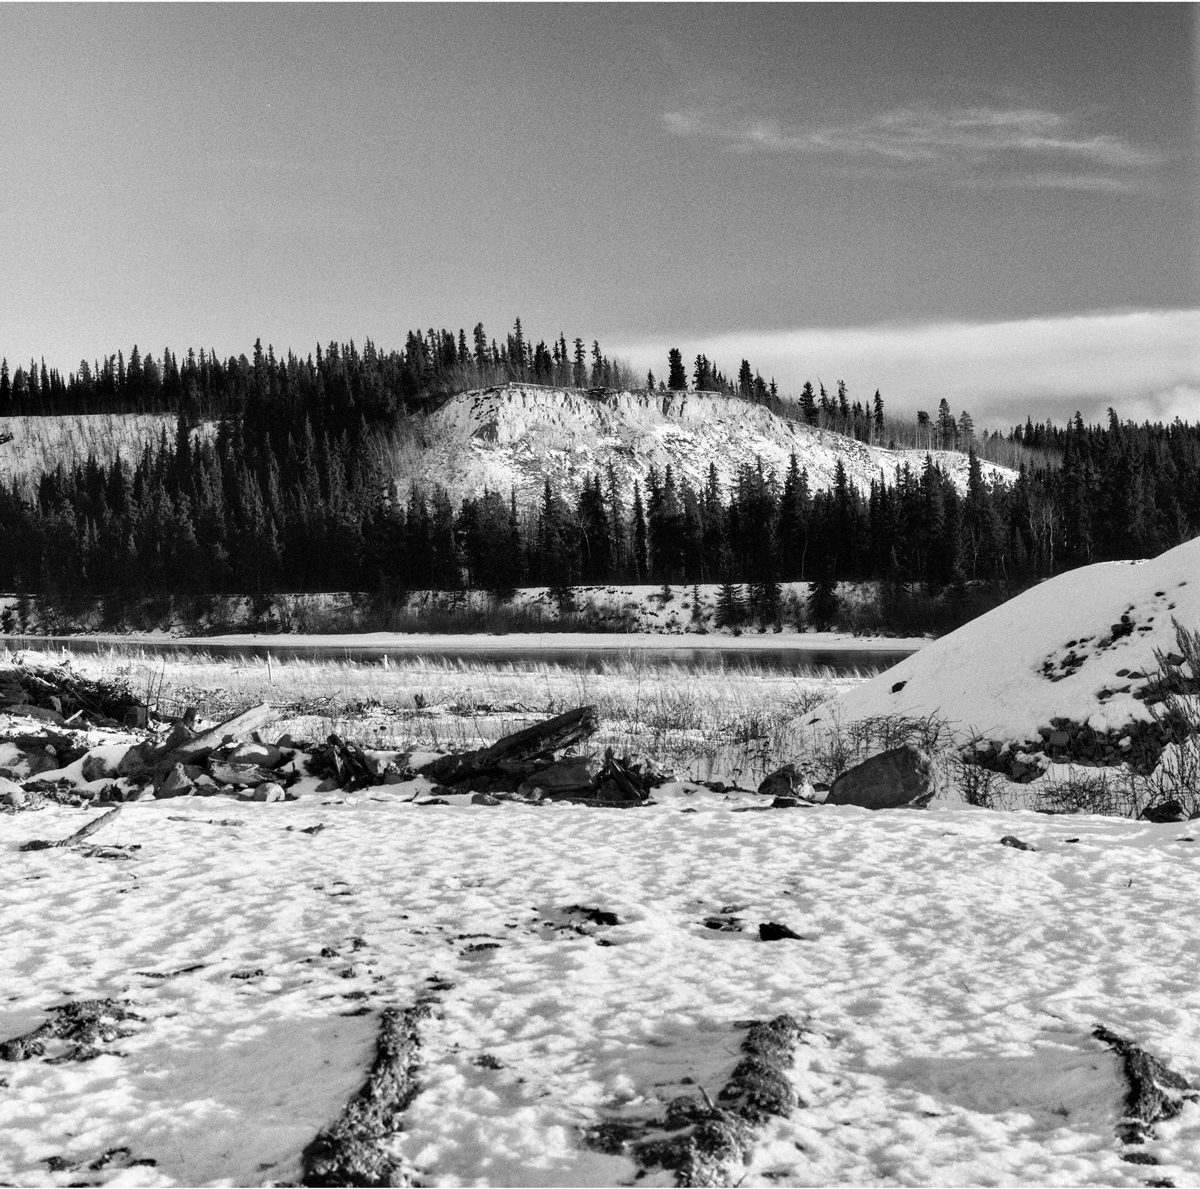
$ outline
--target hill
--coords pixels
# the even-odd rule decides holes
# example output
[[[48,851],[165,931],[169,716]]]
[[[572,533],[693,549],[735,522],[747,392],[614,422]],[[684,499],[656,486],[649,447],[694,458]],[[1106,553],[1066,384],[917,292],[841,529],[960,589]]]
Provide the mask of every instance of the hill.
[[[761,405],[718,393],[582,390],[511,384],[453,395],[433,411],[409,419],[395,457],[392,473],[402,488],[412,481],[425,488],[440,482],[455,500],[489,489],[517,493],[518,502],[537,498],[548,476],[557,490],[577,494],[585,478],[613,467],[623,492],[630,492],[635,479],[643,484],[652,465],[662,472],[670,464],[678,481],[686,478],[695,488],[704,484],[711,465],[727,493],[741,468],[761,460],[765,470],[784,475],[792,452],[808,472],[810,491],[831,489],[839,460],[850,482],[862,492],[882,474],[889,483],[896,469],[906,465],[918,472],[924,466],[925,450],[890,450],[782,418]],[[966,454],[936,450],[931,456],[965,492],[968,464]],[[1016,472],[984,462],[984,477],[1012,481]]]

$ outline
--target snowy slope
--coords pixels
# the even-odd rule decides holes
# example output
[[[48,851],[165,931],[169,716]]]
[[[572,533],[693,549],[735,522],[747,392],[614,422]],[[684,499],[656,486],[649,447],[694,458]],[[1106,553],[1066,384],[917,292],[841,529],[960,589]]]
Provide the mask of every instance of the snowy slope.
[[[581,1129],[627,1111],[660,1112],[672,1096],[716,1093],[738,1058],[739,1022],[789,1012],[807,1026],[791,1076],[803,1105],[767,1126],[735,1184],[764,1185],[1145,1185],[1151,1176],[1200,1186],[1200,1107],[1192,1102],[1145,1147],[1159,1167],[1123,1162],[1115,1134],[1123,1089],[1115,1058],[1089,1036],[1097,1021],[1137,1040],[1189,1078],[1200,1074],[1200,991],[1188,961],[1200,912],[1199,846],[1183,826],[963,810],[886,814],[845,807],[741,814],[714,800],[625,811],[409,804],[403,787],[276,805],[232,804],[224,798],[131,803],[97,841],[141,848],[123,862],[61,850],[19,853],[26,839],[64,837],[96,813],[55,807],[0,818],[5,959],[0,965],[0,1041],[39,1026],[51,1005],[90,996],[130,999],[129,1033],[90,1062],[0,1061],[0,1181],[25,1185],[242,1185],[298,1183],[301,1149],[340,1111],[371,1063],[379,1009],[434,995],[435,1011],[422,1027],[417,1093],[397,1141],[413,1183],[429,1185],[631,1185],[634,1164],[584,1147]],[[756,929],[765,920],[789,925],[806,940],[761,943]],[[701,922],[722,911],[745,922],[745,932],[717,933]],[[618,925],[579,925],[578,904],[617,914]],[[1040,847],[1032,854],[997,845],[1013,831]],[[638,1184],[672,1184],[658,1173]]]
[[[93,456],[105,466],[119,456],[127,463],[136,463],[146,445],[157,446],[165,432],[168,443],[173,443],[178,419],[173,415],[149,414],[102,414],[0,417],[0,482],[32,478],[44,472],[51,472],[60,464],[68,468]],[[193,432],[206,438],[215,433],[215,425],[206,424]]]
[[[846,723],[879,715],[940,713],[958,727],[994,739],[1031,739],[1056,716],[1106,732],[1151,718],[1148,707],[1134,696],[1158,668],[1153,650],[1171,653],[1176,647],[1173,618],[1189,629],[1200,627],[1200,537],[1148,561],[1102,563],[1074,570],[1042,583],[926,647],[877,678],[847,693],[832,710]]]
[[[896,468],[906,463],[918,473],[924,464],[925,451],[888,451],[834,433],[787,421],[760,406],[714,393],[609,392],[602,395],[540,387],[512,385],[455,395],[415,426],[416,447],[405,450],[396,463],[395,476],[403,489],[412,479],[423,485],[444,484],[455,499],[489,488],[528,499],[539,494],[547,475],[558,489],[576,494],[585,478],[612,465],[627,495],[636,479],[643,483],[652,464],[662,473],[670,463],[677,478],[687,478],[695,487],[704,484],[712,463],[727,494],[739,468],[758,459],[782,480],[792,451],[808,472],[811,491],[830,489],[840,459],[852,484],[863,490],[882,473],[889,483]],[[953,452],[934,452],[934,458],[965,491],[967,456]],[[1016,478],[1012,470],[984,463],[985,477]]]

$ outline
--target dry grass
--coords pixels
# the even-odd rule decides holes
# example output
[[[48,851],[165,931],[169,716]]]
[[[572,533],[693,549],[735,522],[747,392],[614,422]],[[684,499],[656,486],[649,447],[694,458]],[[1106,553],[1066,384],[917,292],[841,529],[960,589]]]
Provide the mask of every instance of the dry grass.
[[[265,699],[283,711],[279,729],[317,740],[333,731],[366,745],[394,750],[480,747],[534,719],[587,703],[597,705],[602,726],[591,747],[643,755],[683,776],[750,783],[804,750],[801,723],[816,705],[865,678],[858,675],[788,675],[751,662],[723,669],[625,653],[600,663],[597,673],[531,659],[504,663],[462,659],[390,658],[387,664],[339,660],[224,658],[199,653],[164,658],[135,648],[114,648],[102,654],[73,654],[70,662],[82,672],[122,676],[164,714],[181,714],[189,705],[213,720]]]

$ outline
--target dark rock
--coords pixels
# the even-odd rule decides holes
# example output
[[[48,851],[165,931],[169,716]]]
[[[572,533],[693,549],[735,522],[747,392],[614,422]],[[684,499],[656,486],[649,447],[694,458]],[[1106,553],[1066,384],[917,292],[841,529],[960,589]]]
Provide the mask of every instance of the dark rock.
[[[1139,815],[1139,819],[1154,823],[1171,823],[1189,820],[1189,816],[1181,803],[1177,800],[1169,800],[1146,808]]]
[[[195,793],[195,782],[187,773],[183,765],[177,763],[171,767],[156,789],[156,796],[160,799],[191,796]]]
[[[874,810],[896,808],[923,808],[937,793],[937,781],[930,758],[914,746],[906,744],[872,757],[841,775],[835,780],[826,799],[826,804],[841,805],[854,805]]]
[[[64,715],[54,710],[27,704],[19,704],[7,707],[11,713],[30,718],[57,726],[63,726],[65,722]]]
[[[565,908],[565,912],[582,916],[590,922],[600,926],[610,927],[620,924],[620,920],[616,914],[609,911],[582,905],[572,905]]]
[[[903,690],[907,684],[907,680],[903,680],[895,683],[891,687],[891,693],[897,693]]]
[[[121,777],[138,778],[144,775],[151,766],[154,749],[148,741],[131,746],[117,764],[117,775]]]
[[[790,798],[801,797],[809,798],[812,788],[803,772],[799,771],[793,763],[788,763],[765,777],[757,788],[759,795]]]
[[[775,922],[765,922],[760,924],[758,929],[760,940],[765,941],[774,941],[787,939],[804,940],[806,939],[785,925]]]
[[[1006,835],[1000,839],[1000,844],[1007,847],[1025,851],[1035,851],[1038,849],[1036,844],[1025,842],[1012,835]]]
[[[705,918],[701,924],[706,928],[714,931],[734,933],[742,931],[742,922],[741,918],[734,916],[713,915]]]

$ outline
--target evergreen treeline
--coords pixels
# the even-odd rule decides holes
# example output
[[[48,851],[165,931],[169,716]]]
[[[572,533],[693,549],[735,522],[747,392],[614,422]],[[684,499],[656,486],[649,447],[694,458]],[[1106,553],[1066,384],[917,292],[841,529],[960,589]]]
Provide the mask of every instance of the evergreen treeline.
[[[220,360],[214,351],[189,349],[181,362],[169,348],[157,359],[133,346],[127,362],[122,351],[92,363],[85,360],[65,378],[42,360],[10,369],[7,359],[0,360],[0,416],[105,413],[181,413],[190,420],[238,417],[254,401],[269,398],[272,406],[290,415],[319,415],[327,406],[342,412],[355,410],[367,417],[393,416],[420,407],[427,398],[516,380],[566,387],[635,388],[641,383],[624,364],[605,355],[595,339],[589,348],[580,337],[569,343],[562,333],[550,344],[528,340],[519,318],[501,343],[487,337],[482,322],[475,325],[469,341],[465,330],[410,330],[403,350],[381,353],[369,338],[362,347],[334,342],[303,359],[290,352],[280,360],[257,340],[252,354]]]
[[[477,322],[469,337],[465,330],[409,330],[403,349],[384,353],[368,338],[362,346],[333,342],[302,359],[290,351],[283,359],[256,340],[252,354],[220,359],[213,350],[188,349],[182,361],[168,348],[158,358],[133,346],[127,361],[122,351],[90,363],[86,360],[65,377],[41,360],[10,369],[7,359],[0,359],[0,417],[103,413],[181,414],[190,421],[236,418],[264,399],[286,417],[323,417],[326,409],[381,422],[423,409],[431,399],[480,387],[518,382],[567,388],[715,392],[765,406],[778,415],[879,445],[930,450],[974,448],[981,458],[1014,467],[1036,456],[1017,434],[976,434],[969,412],[953,416],[944,398],[935,417],[919,411],[914,424],[885,417],[882,397],[878,389],[870,402],[850,401],[844,380],[837,383],[835,395],[806,383],[798,399],[782,396],[774,379],[767,381],[744,358],[733,380],[701,353],[688,373],[679,349],[669,351],[667,380],[636,376],[626,364],[605,354],[597,340],[569,339],[562,333],[550,343],[529,340],[519,318],[500,343]],[[1044,450],[1038,462],[1052,465],[1052,457]]]
[[[14,483],[0,490],[0,588],[62,599],[84,592],[122,598],[143,592],[254,593],[360,589],[395,595],[409,589],[476,587],[503,592],[520,585],[643,582],[747,584],[754,611],[765,622],[778,615],[779,582],[807,578],[828,594],[834,580],[880,579],[891,588],[921,583],[934,590],[979,578],[1018,584],[1089,561],[1149,556],[1200,532],[1200,429],[1177,421],[1170,426],[1121,424],[1113,413],[1107,426],[1026,427],[1021,434],[1062,452],[1061,467],[1024,469],[1013,486],[987,483],[972,452],[967,489],[961,496],[932,460],[856,491],[840,466],[831,490],[815,493],[796,457],[781,477],[748,466],[725,491],[712,470],[701,487],[656,470],[626,497],[612,472],[595,476],[570,500],[547,484],[538,503],[522,507],[512,493],[486,492],[454,507],[444,490],[400,490],[386,478],[387,434],[367,416],[368,405],[326,395],[325,404],[297,410],[290,392],[272,383],[269,360],[256,352],[246,408],[207,441],[200,440],[181,414],[175,435],[145,449],[137,465],[87,463],[41,476],[32,494]]]

